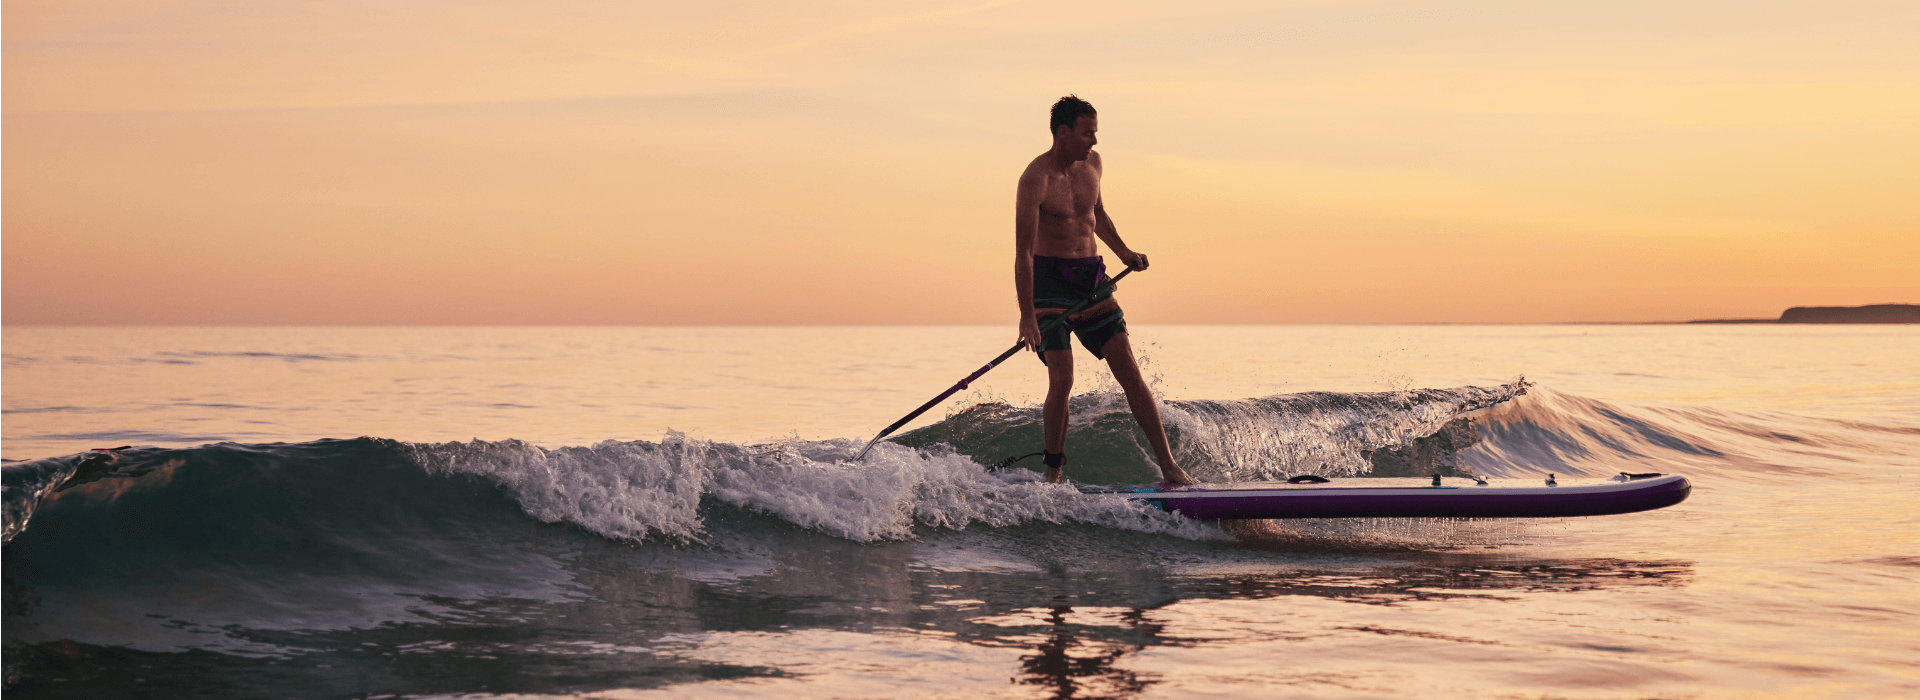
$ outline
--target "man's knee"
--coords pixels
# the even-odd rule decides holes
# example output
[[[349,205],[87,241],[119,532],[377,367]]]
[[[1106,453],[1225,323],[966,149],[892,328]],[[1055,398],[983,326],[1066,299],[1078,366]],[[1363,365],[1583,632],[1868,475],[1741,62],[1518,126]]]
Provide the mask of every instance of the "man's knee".
[[[1070,389],[1073,384],[1074,374],[1072,366],[1071,350],[1065,351],[1051,351],[1046,353],[1050,387],[1059,390]]]

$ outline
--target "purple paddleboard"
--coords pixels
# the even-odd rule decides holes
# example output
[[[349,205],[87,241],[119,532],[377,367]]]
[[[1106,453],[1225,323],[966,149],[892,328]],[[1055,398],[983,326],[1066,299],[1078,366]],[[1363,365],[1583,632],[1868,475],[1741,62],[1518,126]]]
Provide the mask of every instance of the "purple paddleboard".
[[[1690,496],[1690,482],[1680,475],[1622,476],[1609,480],[1566,480],[1550,487],[1544,479],[1496,479],[1480,485],[1467,478],[1452,478],[1435,487],[1433,479],[1367,478],[1338,479],[1316,484],[1262,482],[1215,486],[1171,487],[1145,486],[1085,486],[1081,491],[1146,501],[1160,508],[1199,520],[1309,518],[1520,518],[1607,515],[1651,510],[1677,504]]]

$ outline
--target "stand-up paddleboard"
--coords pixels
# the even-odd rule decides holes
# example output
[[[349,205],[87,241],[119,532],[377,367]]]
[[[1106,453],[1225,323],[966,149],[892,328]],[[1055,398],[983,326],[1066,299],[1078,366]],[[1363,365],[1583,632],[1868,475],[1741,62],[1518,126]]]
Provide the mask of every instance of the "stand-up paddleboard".
[[[1624,474],[1609,480],[1497,479],[1484,482],[1466,478],[1351,478],[1312,482],[1317,477],[1295,477],[1304,483],[1253,483],[1213,486],[1082,486],[1080,491],[1144,501],[1162,509],[1200,520],[1310,518],[1523,518],[1607,515],[1651,510],[1680,503],[1690,495],[1689,481],[1680,475]]]

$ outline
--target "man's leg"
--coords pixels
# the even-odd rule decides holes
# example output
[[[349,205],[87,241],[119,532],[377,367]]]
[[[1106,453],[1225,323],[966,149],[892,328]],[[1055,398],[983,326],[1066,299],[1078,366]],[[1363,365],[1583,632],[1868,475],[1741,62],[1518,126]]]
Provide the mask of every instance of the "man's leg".
[[[1107,341],[1101,350],[1117,382],[1122,388],[1135,419],[1146,435],[1159,463],[1164,481],[1176,484],[1192,484],[1197,483],[1175,463],[1160,414],[1131,350],[1128,333],[1122,332]]]
[[[1044,351],[1049,378],[1049,387],[1043,410],[1044,450],[1051,453],[1063,453],[1068,421],[1068,400],[1071,394],[1074,376],[1072,351],[1070,347],[1064,350]],[[1063,469],[1048,467],[1045,478],[1048,482],[1059,483],[1064,479]]]

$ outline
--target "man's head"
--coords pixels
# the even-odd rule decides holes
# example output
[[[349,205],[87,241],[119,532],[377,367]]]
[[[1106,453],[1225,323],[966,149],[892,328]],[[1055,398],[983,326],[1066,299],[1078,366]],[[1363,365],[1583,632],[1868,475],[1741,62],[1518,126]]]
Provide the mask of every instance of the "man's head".
[[[1064,154],[1072,155],[1074,160],[1084,160],[1097,142],[1097,112],[1090,103],[1070,94],[1061,98],[1052,106],[1050,116],[1050,129],[1053,133],[1056,150]]]

